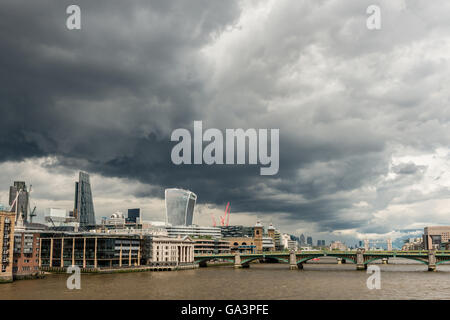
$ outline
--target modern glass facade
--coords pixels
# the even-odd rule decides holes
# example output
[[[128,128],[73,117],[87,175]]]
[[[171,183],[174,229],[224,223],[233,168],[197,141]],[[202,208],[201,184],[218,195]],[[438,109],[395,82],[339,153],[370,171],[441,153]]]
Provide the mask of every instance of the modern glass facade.
[[[51,233],[43,235],[41,239],[41,256],[40,254],[41,267],[45,268],[58,267],[67,267],[74,264],[82,268],[104,268],[130,266],[135,266],[140,265],[140,259],[141,241],[139,236],[112,236],[89,234],[62,234]]]
[[[79,181],[75,183],[75,205],[74,212],[75,212],[81,227],[89,226],[93,226],[96,224],[95,217],[93,202],[92,194],[89,175],[84,172],[79,172]]]
[[[131,222],[136,223],[140,222],[140,209],[138,208],[134,208],[136,209],[128,209],[128,213],[127,222]]]
[[[187,190],[179,189],[166,189],[165,192],[166,218],[166,223],[170,224],[173,226],[188,226],[192,225],[193,219],[193,215],[197,197],[193,192]]]

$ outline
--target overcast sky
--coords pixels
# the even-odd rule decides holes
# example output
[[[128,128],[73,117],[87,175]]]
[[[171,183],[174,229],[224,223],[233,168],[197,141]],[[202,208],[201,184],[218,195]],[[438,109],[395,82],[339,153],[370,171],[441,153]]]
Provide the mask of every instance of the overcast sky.
[[[210,226],[212,212],[217,218],[231,201],[231,224],[254,224],[258,218],[286,232],[313,235],[314,239],[340,239],[352,244],[358,239],[396,238],[427,225],[450,225],[450,110],[449,105],[450,63],[450,2],[446,0],[396,0],[376,1],[354,0],[285,0],[213,1],[209,0],[51,1],[2,0],[0,6],[0,202],[6,203],[8,189],[14,180],[24,180],[33,186],[33,200],[41,214],[46,207],[73,208],[74,183],[79,170],[89,171],[91,177],[97,218],[132,207],[141,207],[147,220],[164,220],[164,187],[188,188],[198,194],[198,206],[194,222]],[[193,129],[193,120],[202,120],[204,128],[276,128],[280,130],[280,169],[276,176],[259,176],[259,166],[173,165],[170,158],[172,131],[177,128]],[[81,30],[68,30],[66,9],[72,3],[81,7]],[[368,30],[366,9],[372,3],[381,7],[381,30]]]

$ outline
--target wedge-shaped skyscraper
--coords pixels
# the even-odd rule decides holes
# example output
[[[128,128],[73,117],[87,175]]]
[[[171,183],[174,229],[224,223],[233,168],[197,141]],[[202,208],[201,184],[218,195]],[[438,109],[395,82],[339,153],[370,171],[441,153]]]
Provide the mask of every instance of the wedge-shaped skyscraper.
[[[186,190],[173,188],[171,189],[166,189],[165,192],[166,218],[166,223],[170,224],[174,226],[188,226],[192,225],[194,209],[196,203],[197,197],[192,191]]]
[[[89,175],[84,172],[79,172],[79,181],[75,183],[75,199],[74,214],[77,218],[80,224],[80,227],[93,226],[96,224],[92,194]]]

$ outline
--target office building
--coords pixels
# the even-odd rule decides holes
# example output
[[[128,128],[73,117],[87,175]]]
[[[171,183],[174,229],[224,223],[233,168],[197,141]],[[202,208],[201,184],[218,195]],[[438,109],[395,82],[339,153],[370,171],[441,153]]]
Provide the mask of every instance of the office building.
[[[214,227],[204,227],[195,225],[185,226],[173,226],[167,225],[166,228],[169,237],[182,237],[186,236],[197,237],[203,237],[208,236],[212,238],[221,238],[222,236],[220,228]]]
[[[194,193],[188,190],[178,189],[175,188],[171,189],[166,189],[165,192],[166,218],[166,223],[175,226],[188,226],[192,225],[193,219],[193,215],[197,197]]]
[[[16,220],[18,220],[18,215],[22,216],[21,218],[24,224],[28,221],[29,196],[25,182],[21,181],[15,181],[13,186],[10,186],[9,197],[9,204],[11,207],[11,211],[17,213]]]
[[[140,208],[137,208],[133,209],[128,209],[128,218],[127,216],[126,222],[131,223],[139,223],[141,219],[140,212]]]
[[[46,227],[53,230],[66,231],[78,231],[79,223],[76,218],[67,214],[67,210],[58,208],[46,208],[45,211],[44,216]]]
[[[0,282],[9,282],[13,280],[13,260],[14,240],[15,218],[15,213],[11,212],[1,211],[0,214],[0,261],[1,265],[0,272]]]
[[[80,224],[80,228],[86,229],[91,226],[95,226],[96,223],[95,216],[93,201],[91,186],[90,182],[90,178],[88,174],[84,172],[79,172],[79,181],[75,183],[75,196],[74,215],[77,219]]]
[[[304,234],[301,234],[299,240],[301,246],[305,245],[306,243]]]
[[[220,227],[222,236],[223,238],[234,237],[232,238],[247,237],[253,237],[254,233],[254,228],[252,227],[245,226],[239,225],[235,225],[237,226],[222,226]]]
[[[312,237],[308,236],[307,239],[307,245],[312,246],[313,246],[313,241]]]
[[[199,238],[192,238],[194,245],[194,255],[207,254],[230,254],[230,245],[229,241],[222,239]]]
[[[65,268],[72,265],[76,265],[82,268],[88,268],[92,269],[131,266],[139,266],[141,261],[141,245],[142,243],[140,235],[113,235],[92,233],[88,232],[82,233],[60,232],[55,231],[51,232],[41,232],[40,245],[39,265],[42,270],[50,270],[53,268]]]
[[[438,249],[440,248],[442,243],[444,243],[449,242],[450,238],[450,226],[432,226],[428,227],[425,227],[424,230],[423,239],[424,249],[428,250],[434,248]]]
[[[322,247],[326,246],[326,244],[325,240],[317,240],[317,245],[318,247]]]

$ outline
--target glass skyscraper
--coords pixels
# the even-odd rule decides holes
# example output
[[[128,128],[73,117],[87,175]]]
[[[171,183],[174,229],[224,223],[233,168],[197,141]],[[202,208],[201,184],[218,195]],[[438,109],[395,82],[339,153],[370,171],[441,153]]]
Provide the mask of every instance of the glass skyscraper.
[[[80,227],[90,226],[94,226],[96,224],[95,217],[93,202],[92,194],[89,175],[84,172],[79,172],[79,181],[75,183],[75,201],[74,214],[77,218],[80,224]]]
[[[194,208],[196,203],[197,197],[194,193],[188,190],[178,189],[175,188],[171,189],[166,189],[165,192],[166,218],[166,223],[170,224],[173,226],[188,226],[192,225],[193,219]]]

